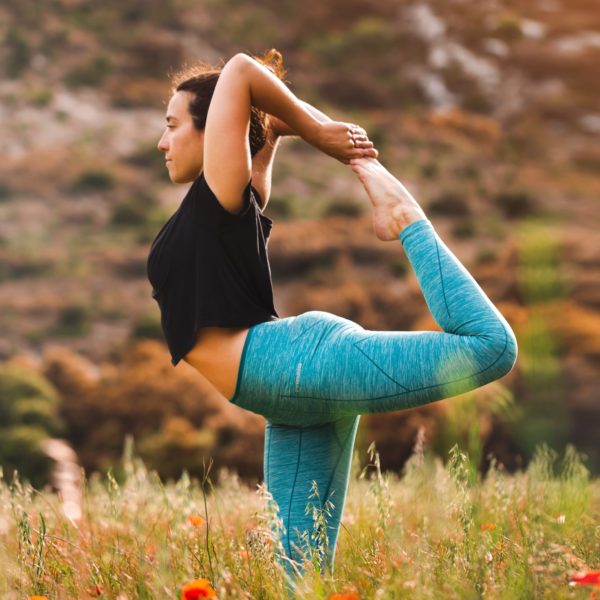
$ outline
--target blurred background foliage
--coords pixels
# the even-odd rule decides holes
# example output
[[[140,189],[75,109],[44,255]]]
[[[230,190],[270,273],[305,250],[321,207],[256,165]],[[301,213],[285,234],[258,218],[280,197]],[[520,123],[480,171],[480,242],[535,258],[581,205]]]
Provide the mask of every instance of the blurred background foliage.
[[[364,125],[380,151],[382,160],[419,199],[441,234],[513,326],[521,347],[518,364],[507,378],[461,397],[412,410],[362,418],[356,447],[363,459],[370,441],[376,440],[383,468],[401,470],[418,435],[444,458],[456,441],[485,472],[493,456],[511,470],[525,466],[541,441],[562,452],[568,442],[587,455],[588,467],[600,472],[598,374],[600,358],[600,247],[597,199],[600,192],[599,79],[592,76],[600,54],[600,13],[590,0],[476,3],[351,0],[308,4],[290,0],[251,3],[238,0],[104,0],[101,4],[82,0],[23,1],[0,5],[0,112],[5,142],[0,181],[0,460],[6,478],[16,469],[38,486],[47,481],[51,464],[40,448],[44,438],[67,439],[85,470],[107,471],[119,458],[127,434],[134,437],[137,452],[164,477],[177,477],[183,469],[197,476],[209,456],[250,480],[261,478],[264,419],[227,404],[196,372],[183,363],[173,370],[161,333],[160,316],[145,275],[148,247],[163,223],[175,211],[187,188],[172,186],[156,144],[162,132],[169,91],[168,73],[198,59],[216,63],[239,51],[261,53],[274,46],[283,53],[292,91],[333,117]],[[369,201],[349,170],[296,139],[282,142],[266,214],[276,222],[269,243],[276,307],[283,317],[309,310],[328,310],[373,329],[436,329],[400,247],[379,242],[371,232]]]

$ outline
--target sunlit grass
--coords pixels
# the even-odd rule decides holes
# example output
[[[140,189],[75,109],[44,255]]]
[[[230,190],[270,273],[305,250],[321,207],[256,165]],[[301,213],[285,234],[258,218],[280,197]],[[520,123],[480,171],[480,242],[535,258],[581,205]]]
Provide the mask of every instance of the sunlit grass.
[[[338,543],[334,576],[319,569],[317,556],[307,556],[306,571],[298,586],[297,598],[327,598],[335,592],[351,593],[360,598],[588,598],[590,588],[570,589],[567,578],[577,572],[598,569],[600,553],[600,482],[591,479],[578,454],[570,447],[560,462],[551,449],[541,446],[526,471],[510,475],[494,464],[484,479],[476,474],[467,456],[454,447],[445,466],[427,452],[414,454],[401,477],[379,471],[378,455],[371,449],[371,464],[359,475],[357,454]],[[112,476],[103,482],[97,474],[85,481],[83,518],[75,524],[64,516],[59,499],[47,490],[39,492],[17,481],[0,483],[0,592],[5,599],[42,595],[52,598],[79,598],[97,595],[113,598],[179,598],[184,584],[205,577],[221,598],[284,598],[286,583],[273,555],[279,546],[271,533],[275,515],[267,510],[268,493],[263,485],[251,490],[234,475],[222,470],[213,486],[208,467],[202,482],[185,477],[165,485],[137,459],[124,459],[124,480],[120,483]]]

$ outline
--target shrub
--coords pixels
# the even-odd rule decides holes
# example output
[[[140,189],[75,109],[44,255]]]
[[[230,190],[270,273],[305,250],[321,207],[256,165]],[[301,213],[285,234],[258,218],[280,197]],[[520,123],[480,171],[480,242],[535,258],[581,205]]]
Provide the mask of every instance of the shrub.
[[[0,182],[0,202],[7,200],[8,200],[12,197],[14,192],[13,192],[12,188],[5,183],[4,182]]]
[[[454,217],[470,215],[471,210],[467,201],[465,200],[464,193],[457,191],[446,191],[437,196],[429,203],[428,210],[433,214],[449,216]]]
[[[159,318],[154,315],[146,315],[134,324],[131,336],[133,340],[145,339],[155,339],[163,342],[164,337],[161,324]]]
[[[3,442],[0,446],[0,463],[5,473],[12,476],[14,470],[18,471],[20,477],[28,479],[35,488],[42,488],[48,481],[53,461],[42,451],[41,442],[49,437],[46,431],[38,427],[32,427],[23,425],[10,428],[0,428],[0,438]]]
[[[73,87],[84,86],[97,86],[101,85],[112,70],[112,65],[110,59],[104,55],[92,57],[87,61],[71,70],[64,78],[66,84]]]
[[[485,264],[496,261],[498,257],[496,252],[492,249],[488,248],[482,248],[477,254],[476,258],[476,262],[480,264]]]
[[[51,462],[45,455],[40,446],[43,440],[63,433],[64,427],[58,416],[58,408],[59,398],[56,389],[42,376],[35,372],[16,365],[6,364],[0,367],[0,465],[6,474],[11,474],[16,469],[23,476],[30,480],[35,487],[42,487],[47,481]]]
[[[517,218],[532,215],[535,211],[533,198],[527,191],[521,190],[513,190],[511,191],[505,191],[498,194],[493,198],[494,203],[498,206],[505,216],[509,218]]]
[[[116,205],[113,210],[110,222],[111,225],[122,226],[132,226],[144,224],[147,218],[147,209],[134,202],[129,201],[127,202],[122,202]]]
[[[495,35],[505,41],[510,41],[518,39],[522,37],[522,31],[520,21],[518,16],[506,14],[499,21],[496,27]]]
[[[286,220],[292,218],[294,214],[292,203],[299,200],[289,196],[278,197],[280,196],[272,196],[267,205],[266,211],[269,217]]]
[[[73,304],[65,307],[60,311],[57,325],[54,330],[54,334],[62,336],[80,336],[88,333],[90,326],[90,310],[85,306],[77,304]]]
[[[403,278],[408,272],[408,266],[406,260],[402,257],[398,257],[391,260],[388,264],[389,269],[393,276]]]
[[[92,169],[81,173],[71,187],[71,192],[79,193],[79,192],[102,191],[109,190],[115,187],[115,180],[112,174],[104,170],[100,170]]]
[[[452,229],[452,235],[457,238],[464,238],[473,237],[475,233],[475,224],[470,220],[465,220],[455,225]]]
[[[438,163],[433,162],[429,162],[421,166],[420,170],[423,177],[429,179],[434,179],[438,177],[439,173],[439,167]]]
[[[54,95],[52,90],[50,88],[43,86],[35,86],[27,91],[27,98],[34,106],[39,107],[43,107],[48,106],[52,100]]]
[[[30,58],[30,51],[26,40],[22,32],[14,27],[8,27],[5,34],[4,39],[5,46],[9,52],[5,65],[8,78],[15,79],[22,75],[23,71],[28,67]]]
[[[335,200],[326,206],[324,212],[324,216],[337,216],[358,217],[363,213],[364,209],[363,205],[358,203],[346,200]]]

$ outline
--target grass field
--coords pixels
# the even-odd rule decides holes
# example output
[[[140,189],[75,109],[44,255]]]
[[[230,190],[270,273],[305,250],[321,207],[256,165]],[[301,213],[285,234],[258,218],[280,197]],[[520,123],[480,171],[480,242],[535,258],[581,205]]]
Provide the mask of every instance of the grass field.
[[[600,566],[600,480],[592,480],[579,455],[570,447],[562,458],[542,445],[525,471],[510,475],[496,464],[482,479],[465,455],[455,447],[444,464],[426,451],[413,454],[401,477],[379,471],[379,456],[371,445],[368,466],[361,471],[356,455],[338,543],[334,575],[319,567],[319,552],[307,553],[306,572],[295,594],[300,598],[407,598],[566,599],[595,597],[597,587],[569,584],[569,578],[579,573],[597,571]],[[52,598],[181,598],[186,583],[204,578],[211,584],[187,598],[209,597],[213,588],[219,598],[285,598],[285,582],[273,555],[279,546],[270,533],[275,515],[267,509],[268,492],[263,485],[252,490],[224,469],[213,480],[209,464],[202,482],[184,477],[166,485],[129,452],[117,470],[120,478],[93,476],[84,483],[82,517],[74,523],[65,517],[58,497],[49,491],[39,492],[16,481],[0,481],[0,597],[19,599],[37,595]],[[316,510],[315,533],[319,533],[320,512]]]

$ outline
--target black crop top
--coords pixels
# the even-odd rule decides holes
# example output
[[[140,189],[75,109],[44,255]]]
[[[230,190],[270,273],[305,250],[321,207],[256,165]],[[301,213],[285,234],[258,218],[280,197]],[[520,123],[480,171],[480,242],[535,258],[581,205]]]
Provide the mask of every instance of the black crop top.
[[[244,205],[241,213],[233,214],[226,210],[217,199],[201,174],[193,183],[177,210],[162,227],[151,245],[147,263],[147,276],[153,288],[152,295],[160,307],[162,329],[172,357],[171,363],[175,365],[194,347],[199,328],[203,326],[244,327],[280,318],[273,305],[271,274],[266,248],[273,221],[261,213],[257,200],[261,198],[250,182],[243,192]]]

